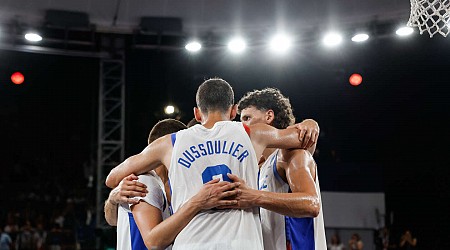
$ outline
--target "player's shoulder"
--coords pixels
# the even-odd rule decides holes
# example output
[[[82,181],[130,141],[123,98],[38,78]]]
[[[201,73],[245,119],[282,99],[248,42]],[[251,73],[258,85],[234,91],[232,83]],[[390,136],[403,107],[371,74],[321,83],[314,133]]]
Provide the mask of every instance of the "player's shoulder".
[[[158,175],[157,175],[153,170],[145,174],[143,174],[138,176],[138,181],[146,185],[148,190],[149,191],[153,190],[157,190],[161,189],[160,182],[162,182]]]

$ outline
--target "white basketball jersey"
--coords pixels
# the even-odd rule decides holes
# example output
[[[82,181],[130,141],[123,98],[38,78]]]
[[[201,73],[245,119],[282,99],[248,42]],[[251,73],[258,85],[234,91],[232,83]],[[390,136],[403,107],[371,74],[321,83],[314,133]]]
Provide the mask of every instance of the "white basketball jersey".
[[[239,122],[223,121],[216,123],[213,128],[208,129],[199,124],[171,135],[174,147],[169,170],[169,177],[172,194],[172,206],[174,213],[188,200],[198,192],[206,182],[216,178],[226,181],[230,181],[226,173],[232,173],[245,180],[249,187],[257,189],[258,169],[256,155],[249,137],[244,128],[243,124]],[[180,233],[175,240],[173,249],[263,249],[262,235],[258,208],[242,210],[236,209],[218,210],[210,210],[199,213]]]
[[[327,250],[322,209],[321,205],[319,215],[315,218],[295,218],[283,215],[261,208],[260,210],[264,244],[265,250],[278,250],[282,249],[303,250]],[[276,165],[277,161],[277,157],[279,150],[275,150],[263,164],[260,169],[259,182],[259,190],[281,193],[286,193],[291,192],[288,184],[279,176]],[[320,199],[320,190],[318,176],[316,167],[316,177],[315,184],[316,190]]]
[[[147,250],[141,235],[128,204],[119,205],[118,210],[117,233],[117,249],[124,250]],[[139,199],[161,210],[163,220],[170,216],[170,209],[164,189],[164,184],[157,174],[153,170],[147,174],[137,176],[139,177],[138,181],[145,184],[147,186],[148,194],[144,197],[134,197],[134,199]],[[166,249],[172,249],[170,247]]]

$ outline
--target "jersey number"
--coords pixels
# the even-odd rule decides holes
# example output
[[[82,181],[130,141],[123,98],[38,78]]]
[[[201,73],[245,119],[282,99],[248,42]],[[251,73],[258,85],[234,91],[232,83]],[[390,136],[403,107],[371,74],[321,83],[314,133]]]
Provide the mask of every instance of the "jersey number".
[[[211,166],[207,167],[202,173],[202,177],[203,181],[204,184],[214,179],[219,178],[220,178],[221,181],[225,181],[232,182],[230,178],[227,175],[227,173],[232,173],[229,167],[223,164],[219,164],[221,165]]]

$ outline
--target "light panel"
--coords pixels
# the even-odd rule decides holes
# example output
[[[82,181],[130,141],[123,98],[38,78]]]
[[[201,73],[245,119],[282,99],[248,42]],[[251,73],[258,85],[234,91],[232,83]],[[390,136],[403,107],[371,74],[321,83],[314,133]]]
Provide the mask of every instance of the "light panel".
[[[323,41],[324,45],[328,46],[329,47],[334,47],[342,43],[342,37],[339,33],[335,32],[332,32],[328,33],[324,36]]]
[[[191,52],[198,52],[202,47],[202,45],[198,42],[194,41],[192,42],[188,42],[190,43],[186,44],[185,49]]]

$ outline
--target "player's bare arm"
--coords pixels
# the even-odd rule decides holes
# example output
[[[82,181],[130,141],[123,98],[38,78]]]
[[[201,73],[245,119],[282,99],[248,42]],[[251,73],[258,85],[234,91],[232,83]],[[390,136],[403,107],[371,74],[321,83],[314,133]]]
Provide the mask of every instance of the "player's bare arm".
[[[209,209],[220,206],[235,205],[238,201],[230,198],[236,196],[239,191],[236,189],[241,184],[238,182],[233,183],[225,182],[219,182],[219,179],[214,179],[204,185],[200,191],[183,205],[175,214],[163,221],[161,217],[161,211],[154,207],[144,202],[142,202],[132,207],[132,211],[139,229],[142,235],[144,242],[148,249],[164,249],[174,241],[176,237],[181,231],[194,217],[198,213],[203,210]]]
[[[138,177],[133,174],[123,179],[119,185],[111,191],[108,198],[105,202],[104,211],[105,218],[108,224],[112,226],[117,226],[117,220],[118,204],[136,204],[139,202],[135,199],[130,199],[128,197],[145,196],[148,191],[146,185],[142,183],[137,181]]]
[[[280,130],[266,124],[260,123],[248,126],[250,131],[250,138],[254,147],[256,154],[258,157],[261,155],[265,148],[282,148],[286,149],[293,148],[301,148],[301,143],[299,140],[299,131],[295,128],[289,128]]]
[[[149,144],[141,153],[132,156],[128,158],[123,162],[111,170],[106,179],[106,185],[111,188],[115,188],[119,184],[122,179],[131,174],[138,175],[149,171],[154,169],[160,165],[170,166],[170,160],[172,149],[172,147],[170,135],[166,135]]]
[[[238,197],[238,208],[245,208],[257,206],[291,217],[316,217],[320,210],[320,200],[315,188],[314,175],[311,170],[315,164],[309,152],[299,149],[293,150],[283,156],[287,162],[276,162],[286,171],[286,179],[291,188],[292,193],[279,193],[263,191],[248,188],[241,179],[234,175],[229,175],[231,180],[241,182],[241,186],[237,189],[241,190]]]

